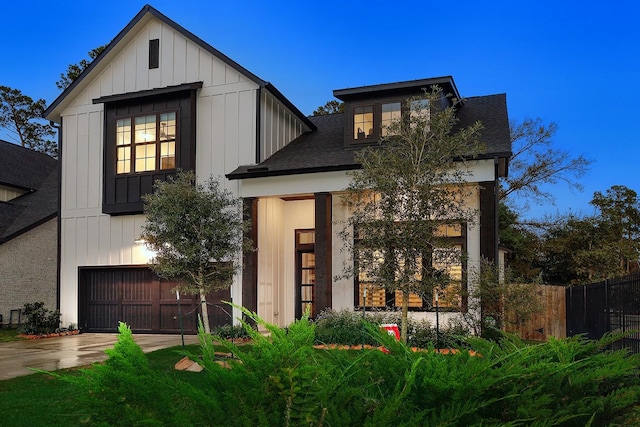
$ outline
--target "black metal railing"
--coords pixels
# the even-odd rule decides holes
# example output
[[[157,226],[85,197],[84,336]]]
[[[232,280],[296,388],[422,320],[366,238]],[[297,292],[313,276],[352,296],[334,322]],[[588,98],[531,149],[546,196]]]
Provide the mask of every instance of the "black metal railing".
[[[566,302],[567,336],[582,334],[591,339],[598,339],[608,332],[628,332],[629,334],[612,345],[613,349],[625,348],[634,353],[640,353],[640,272],[626,276],[586,285],[570,287],[566,289]]]

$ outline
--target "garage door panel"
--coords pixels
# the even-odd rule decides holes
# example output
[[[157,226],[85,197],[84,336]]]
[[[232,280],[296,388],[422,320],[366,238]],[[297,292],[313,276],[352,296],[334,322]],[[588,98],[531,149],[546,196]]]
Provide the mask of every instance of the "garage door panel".
[[[178,305],[176,295],[172,290],[178,283],[159,279],[148,267],[123,267],[121,268],[81,268],[79,274],[79,296],[80,330],[88,332],[115,332],[120,321],[127,323],[133,332],[146,333],[180,333]],[[212,327],[231,323],[231,318],[226,312],[230,312],[229,306],[219,304],[223,300],[228,301],[230,297],[230,290],[225,290],[210,293],[207,298],[210,305],[209,312],[210,323]],[[197,333],[197,315],[200,311],[198,296],[181,294],[180,306],[183,316],[183,328],[186,333]]]

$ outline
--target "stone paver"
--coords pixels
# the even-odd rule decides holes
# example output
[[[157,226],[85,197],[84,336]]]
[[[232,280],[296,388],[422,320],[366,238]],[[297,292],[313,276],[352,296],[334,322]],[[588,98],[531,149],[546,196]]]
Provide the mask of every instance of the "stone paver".
[[[103,351],[108,348],[112,348],[117,339],[117,334],[105,334],[86,333],[75,335],[0,343],[0,380],[7,379],[34,373],[33,369],[37,369],[51,371],[61,369],[88,365],[106,360],[107,356]],[[181,345],[182,341],[179,335],[134,334],[134,339],[145,353],[164,348]],[[184,335],[185,344],[198,343],[196,335]]]

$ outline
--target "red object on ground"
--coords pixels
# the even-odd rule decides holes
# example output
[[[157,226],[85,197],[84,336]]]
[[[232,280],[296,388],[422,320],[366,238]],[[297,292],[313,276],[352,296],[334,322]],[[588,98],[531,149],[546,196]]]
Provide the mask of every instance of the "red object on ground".
[[[386,330],[389,334],[390,335],[395,336],[395,337],[399,342],[400,338],[400,332],[397,324],[384,324],[380,325],[380,327]]]

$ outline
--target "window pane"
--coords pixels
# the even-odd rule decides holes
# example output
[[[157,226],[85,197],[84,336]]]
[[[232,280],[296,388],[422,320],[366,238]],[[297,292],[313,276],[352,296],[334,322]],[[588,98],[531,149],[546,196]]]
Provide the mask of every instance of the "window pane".
[[[369,283],[360,283],[359,290],[359,305],[369,307],[385,307],[386,303],[386,294],[385,290]],[[365,294],[365,287],[366,289],[366,297]]]
[[[131,147],[118,147],[117,149],[116,174],[130,173],[130,159]]]
[[[160,115],[160,140],[163,141],[171,140],[175,140],[176,131],[176,127],[175,112],[170,113],[165,113]]]
[[[428,127],[428,121],[430,117],[430,105],[429,100],[413,100],[410,105],[410,115],[412,123],[415,127],[416,121],[421,122],[425,122],[424,125]]]
[[[155,144],[141,144],[136,146],[135,155],[135,172],[141,172],[146,171],[155,170]]]
[[[126,145],[131,144],[131,118],[121,119],[117,120],[116,129],[116,145]]]
[[[297,233],[297,237],[298,241],[297,244],[313,244],[315,240],[315,233],[314,229],[309,231],[300,231]]]
[[[373,138],[373,106],[363,106],[359,107],[354,107],[354,139],[368,139]]]
[[[462,236],[462,229],[461,224],[440,224],[436,232],[437,236],[448,237],[458,237]]]
[[[392,134],[388,128],[393,122],[400,120],[401,116],[401,102],[394,103],[382,104],[382,115],[381,119],[382,133],[383,136],[387,136]]]
[[[135,143],[142,143],[156,141],[156,115],[147,115],[149,116],[135,117]]]
[[[413,308],[418,308],[423,307],[423,301],[421,297],[411,292],[409,295],[408,307]],[[395,307],[402,307],[403,298],[402,291],[396,289],[395,294]]]
[[[161,163],[160,168],[164,170],[165,169],[175,169],[175,141],[171,141],[167,142],[161,142]]]

